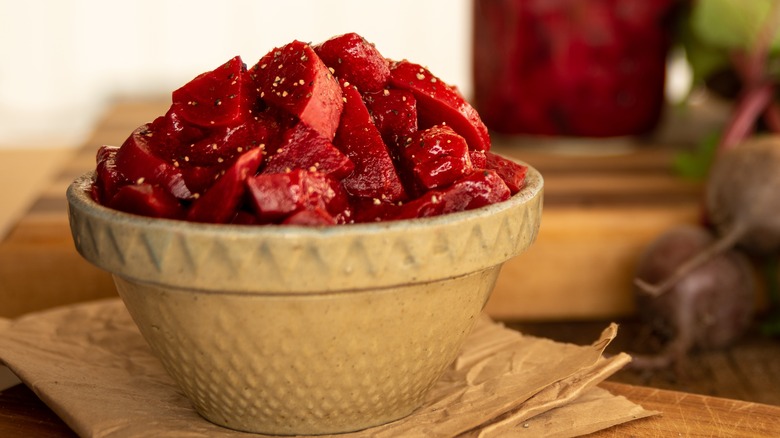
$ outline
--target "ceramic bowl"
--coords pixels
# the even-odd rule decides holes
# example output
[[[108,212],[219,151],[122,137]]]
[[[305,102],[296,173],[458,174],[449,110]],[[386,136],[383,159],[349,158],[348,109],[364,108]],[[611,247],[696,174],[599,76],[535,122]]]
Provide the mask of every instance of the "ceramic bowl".
[[[215,424],[238,430],[272,434],[323,434],[358,430],[400,419],[420,407],[428,390],[453,361],[487,301],[503,262],[527,249],[535,239],[540,224],[543,180],[537,171],[529,167],[526,187],[507,201],[481,208],[432,218],[326,227],[213,225],[142,217],[113,210],[95,203],[88,194],[93,176],[90,172],[77,179],[67,190],[70,224],[76,248],[86,260],[113,274],[119,295],[155,355],[201,415]]]

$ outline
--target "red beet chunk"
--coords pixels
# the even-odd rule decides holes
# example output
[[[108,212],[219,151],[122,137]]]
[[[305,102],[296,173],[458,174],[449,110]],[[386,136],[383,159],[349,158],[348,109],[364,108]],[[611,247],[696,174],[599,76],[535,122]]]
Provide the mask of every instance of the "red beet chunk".
[[[333,140],[338,125],[343,106],[341,88],[327,67],[308,44],[296,40],[284,46],[273,50],[261,58],[250,71],[262,99],[269,104],[287,111],[311,127],[328,140]]]
[[[485,168],[496,171],[496,173],[504,180],[513,195],[522,189],[525,183],[525,178],[527,171],[527,167],[519,164],[490,152],[486,152],[486,164]]]
[[[150,217],[161,218],[180,219],[183,213],[183,209],[178,200],[162,187],[157,186],[147,183],[131,184],[122,186],[110,200],[107,204],[108,207],[121,211]]]
[[[276,130],[280,129],[278,123],[270,123],[265,119],[251,117],[239,124],[216,128],[210,135],[194,143],[181,145],[178,149],[178,156],[183,165],[191,164],[208,166],[231,162],[237,157],[248,150],[258,147],[265,148],[267,144],[276,142],[281,133]]]
[[[260,222],[265,223],[270,223],[283,221],[297,212],[312,210],[323,210],[331,217],[338,216],[345,220],[349,216],[348,209],[347,196],[337,181],[320,172],[313,172],[301,169],[297,169],[286,173],[262,173],[247,180],[246,184],[248,188],[250,200]]]
[[[437,124],[446,123],[467,140],[470,148],[478,150],[488,150],[491,144],[488,131],[477,112],[465,99],[458,90],[442,81],[425,68],[417,64],[405,60],[392,64],[391,69],[390,85],[413,92],[417,100],[418,120],[420,128],[426,128]]]
[[[245,181],[256,172],[263,158],[263,150],[258,147],[242,154],[225,173],[217,181],[213,186],[196,200],[190,207],[186,217],[189,221],[216,223],[226,223],[231,221],[234,217],[245,193]]]
[[[235,123],[243,116],[248,113],[248,107],[251,103],[248,93],[252,93],[253,88],[245,80],[244,76],[246,68],[240,57],[236,56],[215,70],[201,74],[185,85],[172,93],[172,109],[180,115],[182,119],[197,126],[206,127],[224,126]]]
[[[487,151],[475,150],[471,149],[469,152],[470,158],[474,169],[485,169],[487,165],[487,156],[486,158]]]
[[[150,148],[153,153],[162,159],[169,161],[178,160],[183,157],[180,152],[184,144],[188,146],[193,143],[198,141],[207,135],[207,130],[192,124],[182,119],[175,108],[171,107],[164,116],[157,117],[149,126],[149,131],[153,133],[152,137],[148,137],[148,143]]]
[[[385,142],[389,147],[393,148],[404,144],[405,140],[418,130],[416,100],[412,92],[407,90],[391,89],[385,89],[378,92],[368,93],[363,93],[363,98],[375,124]]]
[[[299,123],[285,132],[281,144],[277,150],[273,152],[262,172],[267,173],[283,173],[295,169],[302,169],[319,171],[337,178],[342,178],[351,173],[355,166],[348,157],[338,149],[327,139],[321,136],[317,131],[303,123]]]
[[[192,193],[185,183],[178,161],[167,162],[155,155],[150,147],[149,142],[154,137],[154,131],[150,130],[149,125],[142,125],[131,134],[116,153],[115,164],[120,173],[129,181],[139,184],[144,182],[164,187],[175,197],[181,199],[187,199],[191,197]]]
[[[385,87],[390,76],[390,72],[387,60],[383,57],[375,47],[358,34],[354,33],[347,33],[330,39],[313,48],[326,65],[333,69],[335,76],[341,80],[354,84],[361,92],[378,91]]]
[[[337,224],[337,220],[327,212],[321,209],[316,209],[312,210],[302,210],[292,214],[281,223],[287,225],[314,226],[322,226],[335,225]]]
[[[427,189],[443,187],[466,175],[471,173],[473,169],[469,154],[468,146],[464,138],[459,135],[451,128],[445,125],[439,125],[416,132],[405,145],[400,148],[403,163],[410,169],[416,183]]]
[[[211,187],[227,170],[231,166],[227,164],[223,166],[184,166],[180,167],[184,179],[187,186],[193,194],[193,198],[197,198]]]
[[[337,147],[351,159],[355,166],[354,172],[343,180],[343,184],[347,191],[353,196],[394,201],[406,198],[406,193],[395,168],[387,147],[384,143],[380,133],[377,129],[357,88],[350,85],[344,85],[343,92],[346,100],[342,119],[334,143]]]
[[[121,174],[116,167],[116,155],[119,148],[115,146],[104,145],[99,148],[96,158],[96,174],[94,186],[93,197],[97,202],[104,204],[114,196],[120,186],[128,182]]]
[[[427,217],[474,209],[509,199],[511,194],[509,189],[501,178],[496,172],[489,170],[478,170],[454,183],[446,188],[440,190],[436,189],[430,190],[420,197],[401,206],[392,218],[397,219],[407,219],[419,217]]]

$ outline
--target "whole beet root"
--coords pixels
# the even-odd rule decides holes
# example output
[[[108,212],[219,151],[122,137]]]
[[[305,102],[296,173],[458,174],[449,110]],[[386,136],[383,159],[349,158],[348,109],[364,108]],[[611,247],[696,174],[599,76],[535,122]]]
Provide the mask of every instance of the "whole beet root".
[[[639,369],[664,368],[681,362],[692,348],[712,349],[727,346],[741,336],[751,323],[754,312],[754,282],[753,273],[747,259],[738,251],[727,249],[714,255],[688,272],[662,294],[655,295],[638,286],[635,290],[640,317],[657,333],[668,340],[663,351],[654,356],[635,356],[632,367]],[[709,231],[702,227],[690,225],[676,227],[663,234],[648,247],[640,259],[636,271],[636,278],[651,284],[663,281],[682,264],[710,246],[716,239]]]

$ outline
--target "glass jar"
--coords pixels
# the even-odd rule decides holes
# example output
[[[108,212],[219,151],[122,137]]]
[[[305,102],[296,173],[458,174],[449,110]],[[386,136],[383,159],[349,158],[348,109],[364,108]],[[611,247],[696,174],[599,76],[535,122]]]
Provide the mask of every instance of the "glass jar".
[[[474,0],[473,66],[474,82],[474,104],[486,125],[496,133],[598,137],[648,134],[657,126],[663,109],[666,62],[671,43],[675,13],[682,0]]]

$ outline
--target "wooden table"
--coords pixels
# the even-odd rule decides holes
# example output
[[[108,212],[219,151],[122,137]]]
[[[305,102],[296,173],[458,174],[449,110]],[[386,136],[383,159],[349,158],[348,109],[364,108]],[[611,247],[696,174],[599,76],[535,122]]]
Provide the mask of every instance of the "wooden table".
[[[600,385],[614,394],[622,395],[648,409],[660,411],[662,415],[633,421],[604,430],[592,435],[598,437],[735,437],[768,437],[777,436],[780,429],[780,407],[650,388],[609,382]],[[22,437],[74,437],[74,432],[61,420],[29,389],[22,384],[0,392],[0,436],[9,438]]]
[[[594,276],[593,269],[577,268],[567,280],[582,283],[577,295],[581,302],[564,309],[557,304],[567,289],[567,284],[555,284],[556,290],[541,301],[535,313],[513,302],[512,290],[504,286],[489,309],[497,319],[528,318],[608,318],[630,314],[631,306],[626,292],[618,288],[631,275],[626,272],[632,257],[645,241],[669,224],[695,218],[697,185],[676,180],[668,171],[669,151],[648,149],[634,154],[602,158],[570,158],[531,151],[521,154],[548,175],[548,199],[538,255],[554,252],[563,242],[575,249],[566,261],[573,268],[593,255],[585,251],[593,241],[601,241],[600,263],[611,268],[600,276]],[[108,112],[89,142],[90,147],[60,153],[49,158],[66,162],[51,181],[52,161],[41,167],[37,161],[48,155],[40,150],[20,152],[0,152],[0,163],[14,163],[20,184],[43,184],[40,195],[19,199],[12,183],[0,186],[0,201],[15,201],[17,207],[0,211],[0,215],[17,214],[32,205],[20,219],[1,217],[11,224],[8,235],[0,234],[0,315],[11,317],[34,310],[114,295],[109,277],[80,260],[74,253],[64,213],[64,189],[70,179],[93,165],[95,145],[121,141],[134,126],[148,120],[164,108],[162,102],[143,102],[117,105]],[[601,386],[663,415],[632,422],[601,432],[596,436],[777,436],[780,429],[780,406],[652,388],[610,381]],[[26,386],[18,385],[0,392],[0,437],[73,436],[73,432]],[[609,220],[627,212],[635,219],[617,227]],[[574,161],[587,169],[571,172],[570,167]],[[629,176],[627,186],[615,185],[615,180]],[[761,360],[780,362],[780,357],[773,353]],[[604,230],[608,229],[616,238],[603,241]],[[574,236],[581,240],[572,247],[569,242]],[[765,391],[780,391],[779,387],[759,388]],[[79,288],[67,288],[71,282],[78,282]],[[508,278],[505,283],[514,283],[518,278]],[[527,269],[540,269],[539,263]],[[637,192],[642,199],[632,199]],[[584,186],[585,193],[576,192]]]

